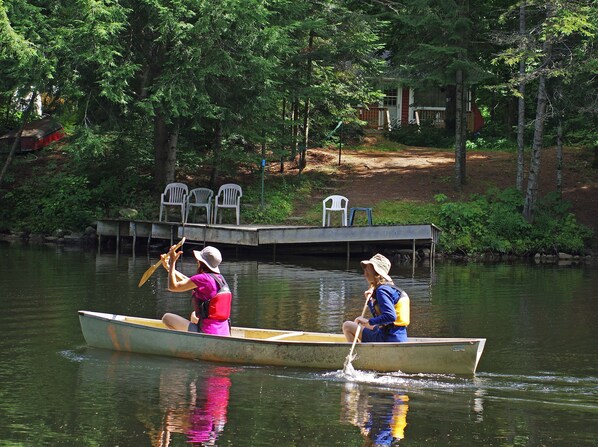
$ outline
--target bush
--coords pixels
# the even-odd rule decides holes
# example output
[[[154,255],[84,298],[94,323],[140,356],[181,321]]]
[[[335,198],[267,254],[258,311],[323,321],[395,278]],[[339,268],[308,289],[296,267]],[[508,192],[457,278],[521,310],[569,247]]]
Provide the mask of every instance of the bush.
[[[451,147],[454,143],[454,137],[446,133],[445,129],[438,128],[427,122],[420,125],[412,124],[393,126],[391,130],[386,135],[389,140],[411,146],[422,146],[442,148]]]
[[[539,251],[553,253],[561,251],[572,253],[580,253],[592,236],[592,232],[587,228],[577,223],[574,216],[567,212],[568,205],[553,194],[539,202],[535,220],[533,224],[528,223],[522,216],[523,197],[516,189],[510,188],[505,190],[491,189],[486,195],[474,196],[470,202],[448,202],[443,194],[435,197],[440,204],[439,219],[438,223],[443,230],[440,241],[440,248],[449,253],[461,252],[467,254],[490,252],[505,254],[528,255]]]
[[[9,223],[11,229],[23,230],[41,234],[50,234],[55,230],[59,228],[76,231],[82,230],[100,215],[100,210],[94,205],[88,181],[85,177],[66,173],[56,173],[52,175],[41,175],[37,177],[37,184],[26,183],[5,194],[2,200],[2,207],[5,211],[5,203],[20,204],[9,208],[12,212],[2,214],[2,221]]]
[[[504,151],[517,151],[517,143],[510,140],[506,138],[491,138],[477,137],[472,139],[468,139],[466,143],[466,150]]]
[[[593,232],[588,228],[577,223],[575,216],[570,213],[570,203],[561,200],[557,193],[552,193],[539,200],[535,214],[532,236],[535,243],[534,249],[541,252],[554,253],[562,252],[577,253],[581,252],[585,247],[593,235]]]

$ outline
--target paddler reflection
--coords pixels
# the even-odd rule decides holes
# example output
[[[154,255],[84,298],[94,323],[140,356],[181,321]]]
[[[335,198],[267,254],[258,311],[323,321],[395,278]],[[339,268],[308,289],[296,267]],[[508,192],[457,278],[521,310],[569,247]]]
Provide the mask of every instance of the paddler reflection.
[[[153,447],[166,447],[171,445],[171,441],[175,434],[184,435],[187,444],[193,446],[215,446],[219,435],[224,429],[227,419],[227,411],[231,382],[229,376],[233,369],[226,367],[213,367],[208,378],[198,377],[191,380],[185,390],[180,389],[181,381],[169,374],[162,375],[160,386],[160,403],[163,413],[161,428],[150,433]]]
[[[344,385],[342,414],[343,422],[348,422],[358,427],[365,438],[363,447],[374,447],[399,445],[399,441],[405,438],[405,430],[407,425],[408,397],[405,393],[387,391],[374,391],[370,388],[361,388],[359,384],[349,382]]]

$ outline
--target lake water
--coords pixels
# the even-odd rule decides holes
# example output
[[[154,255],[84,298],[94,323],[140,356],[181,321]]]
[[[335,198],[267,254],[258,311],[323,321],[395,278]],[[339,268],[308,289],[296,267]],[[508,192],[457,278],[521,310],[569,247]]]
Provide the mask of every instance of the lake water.
[[[486,337],[486,347],[475,378],[438,375],[373,374],[360,372],[350,382],[341,372],[227,365],[112,352],[86,347],[76,313],[82,309],[155,318],[170,310],[186,316],[190,310],[189,295],[166,292],[166,274],[161,269],[140,289],[136,283],[158,254],[130,256],[56,247],[0,244],[0,446],[385,446],[598,446],[598,265],[466,264],[438,263],[433,267],[392,266],[391,275],[411,295],[412,323],[408,330],[411,336]],[[343,321],[362,312],[364,282],[358,260],[320,257],[278,257],[274,259],[253,259],[226,252],[222,270],[234,292],[232,320],[234,325],[338,332]],[[189,274],[194,268],[191,255],[186,255],[180,269]]]

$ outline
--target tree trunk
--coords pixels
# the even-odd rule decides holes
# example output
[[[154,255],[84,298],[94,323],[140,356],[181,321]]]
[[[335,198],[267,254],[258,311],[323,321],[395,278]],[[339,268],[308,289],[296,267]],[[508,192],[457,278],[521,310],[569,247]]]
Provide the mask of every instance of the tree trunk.
[[[522,52],[521,59],[519,63],[519,74],[520,80],[518,90],[519,93],[518,104],[517,137],[518,150],[517,163],[516,186],[519,192],[523,192],[524,161],[524,141],[525,119],[525,84],[524,80],[526,66],[524,53],[525,47],[524,41],[526,26],[525,12],[526,10],[526,2],[523,0],[520,6],[519,23],[520,44]]]
[[[455,189],[460,190],[462,186],[466,183],[466,127],[465,102],[465,97],[463,75],[463,70],[457,70],[456,77],[455,100]]]
[[[162,112],[158,112],[154,119],[154,142],[155,164],[155,183],[158,190],[163,189],[166,184],[174,182],[175,177],[176,157],[176,153],[179,129],[178,124],[171,130]]]
[[[286,98],[284,98],[282,103],[281,118],[281,142],[280,169],[280,173],[284,173],[285,148],[285,142],[286,138],[285,133],[285,127],[286,105]]]
[[[35,101],[37,94],[37,90],[33,89],[29,103],[27,108],[23,116],[21,126],[18,132],[12,145],[7,158],[0,173],[0,186],[13,159],[16,152],[17,147],[20,146],[22,133],[25,127],[29,120]]]
[[[557,155],[556,178],[556,182],[558,197],[562,198],[563,169],[563,115],[559,114],[558,118],[557,129]]]
[[[527,186],[522,215],[529,223],[533,222],[538,192],[538,188],[541,159],[541,154],[543,146],[544,127],[546,116],[547,96],[546,83],[546,74],[544,71],[549,64],[551,59],[551,48],[550,35],[544,40],[542,51],[544,58],[542,65],[539,68],[541,71],[538,88],[536,112],[531,160]],[[549,21],[552,15],[552,7],[548,6],[545,20]]]
[[[524,203],[523,214],[524,218],[529,222],[533,222],[534,213],[536,204],[541,160],[541,155],[543,144],[544,123],[545,119],[547,99],[546,86],[546,78],[543,73],[539,79],[538,95],[536,113],[533,143],[531,160],[525,199]]]
[[[306,167],[307,163],[306,155],[309,142],[309,125],[311,106],[309,95],[304,99],[303,124],[302,145],[299,156],[299,174]],[[311,87],[312,69],[312,57],[311,53],[313,48],[313,43],[315,35],[313,31],[311,31],[309,37],[307,52],[306,71],[306,83],[307,87]]]
[[[220,163],[222,143],[222,124],[220,120],[216,120],[214,127],[214,136],[213,149],[214,155],[212,169],[210,179],[210,186],[214,187],[219,174],[219,170],[218,168]]]
[[[307,163],[306,159],[307,149],[309,141],[309,126],[310,104],[310,99],[306,98],[304,107],[303,118],[303,128],[302,141],[300,150],[299,165],[299,172],[301,173],[304,168],[306,167]]]
[[[446,87],[446,98],[445,121],[445,129],[448,134],[454,134],[456,127],[456,86],[450,85]]]
[[[298,150],[298,136],[299,128],[298,124],[299,114],[299,103],[296,97],[293,102],[292,109],[292,140],[291,155],[290,159],[292,162],[296,158]]]

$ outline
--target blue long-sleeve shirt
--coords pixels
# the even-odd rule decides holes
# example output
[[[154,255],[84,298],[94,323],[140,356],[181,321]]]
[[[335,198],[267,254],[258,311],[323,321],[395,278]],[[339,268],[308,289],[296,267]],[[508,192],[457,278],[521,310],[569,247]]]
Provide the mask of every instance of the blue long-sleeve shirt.
[[[397,315],[394,307],[400,296],[399,291],[387,285],[382,285],[377,287],[375,293],[375,299],[377,302],[381,314],[378,316],[374,306],[374,303],[371,299],[368,303],[368,306],[373,316],[374,317],[368,320],[369,324],[373,326],[382,326],[396,322]]]

